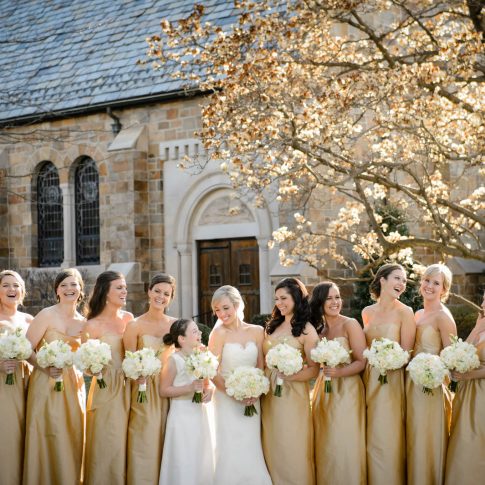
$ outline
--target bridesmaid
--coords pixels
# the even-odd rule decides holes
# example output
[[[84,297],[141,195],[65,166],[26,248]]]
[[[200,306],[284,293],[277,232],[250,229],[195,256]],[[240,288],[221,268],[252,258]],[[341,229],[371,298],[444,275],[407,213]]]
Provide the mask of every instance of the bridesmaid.
[[[23,485],[80,484],[82,479],[82,464],[84,437],[84,413],[85,403],[84,382],[81,374],[72,367],[63,370],[52,367],[43,370],[36,365],[35,351],[30,360],[35,367],[29,381],[26,421],[26,435],[23,478]],[[33,348],[38,350],[44,341],[62,340],[68,343],[74,352],[79,347],[81,334],[85,323],[83,317],[76,309],[83,296],[83,280],[78,270],[72,268],[63,270],[56,277],[54,287],[58,303],[39,312],[30,324],[27,334]],[[54,392],[54,379],[63,375],[64,391]]]
[[[124,357],[123,336],[127,323],[133,319],[132,314],[121,309],[126,305],[127,287],[124,276],[117,271],[105,271],[98,276],[88,305],[89,309],[83,339],[98,339],[111,345],[112,361],[102,374],[107,386],[104,390],[99,387],[94,376],[89,391],[87,405],[86,440],[84,485],[108,484],[113,485],[124,485],[126,480],[126,441],[130,403],[130,392],[121,369],[121,364]]]
[[[400,485],[406,482],[405,447],[405,406],[404,369],[398,369],[387,373],[388,384],[380,384],[378,380],[379,372],[367,364],[364,374],[364,382],[366,389],[367,423],[367,469],[369,485],[386,484]],[[390,263],[379,268],[370,286],[370,293],[376,303],[363,309],[362,315],[367,344],[371,345],[373,339],[384,337],[399,343],[403,349],[409,350],[413,348],[416,329],[414,319],[413,310],[399,301],[399,298],[406,288],[406,273],[401,265]]]
[[[144,403],[138,403],[136,397],[138,390],[138,385],[132,385],[131,408],[128,429],[127,456],[127,485],[142,484],[150,485],[158,483],[163,446],[165,428],[168,409],[168,399],[159,396],[159,386],[160,380],[156,378],[149,381],[147,388],[148,401]],[[127,325],[123,338],[125,350],[135,351],[148,346],[158,352],[160,360],[165,361],[172,348],[163,344],[163,337],[170,332],[170,326],[176,320],[165,313],[175,294],[175,279],[167,274],[158,274],[152,278],[148,289],[149,307],[148,311]]]
[[[282,397],[274,396],[277,372],[268,368],[267,373],[271,381],[271,389],[262,399],[262,439],[264,455],[273,483],[280,485],[313,485],[315,481],[312,419],[309,394],[309,380],[318,376],[318,365],[311,360],[310,352],[318,343],[318,335],[310,320],[310,310],[307,291],[302,282],[295,278],[285,278],[275,287],[275,305],[270,319],[266,326],[266,333],[262,348],[265,355],[273,345],[284,342],[300,350],[306,362],[304,368],[293,376],[280,375],[284,380]]]
[[[320,336],[332,340],[336,340],[351,353],[352,363],[335,368],[325,367],[315,383],[312,407],[315,438],[315,461],[317,485],[344,483],[348,485],[365,485],[367,480],[366,476],[365,427],[365,392],[360,374],[365,367],[366,361],[362,354],[366,346],[366,338],[360,325],[356,320],[341,315],[342,301],[338,287],[333,282],[323,282],[314,287],[310,303],[313,324],[322,329]],[[332,378],[332,393],[324,393],[325,375]]]
[[[408,483],[415,485],[443,484],[444,480],[446,453],[451,413],[451,397],[446,386],[433,390],[433,395],[429,395],[422,392],[421,386],[415,386],[410,377],[406,375],[406,416],[407,474]],[[413,357],[423,352],[439,355],[440,351],[451,343],[450,335],[457,335],[456,325],[450,312],[442,302],[447,300],[453,275],[447,266],[440,264],[433,264],[426,269],[422,277],[420,288],[424,308],[418,311],[415,316],[417,328]]]
[[[445,485],[475,485],[483,482],[485,475],[485,461],[484,457],[485,439],[485,372],[485,294],[483,294],[482,310],[472,331],[466,341],[476,346],[477,351],[481,364],[479,368],[463,374],[452,372],[453,379],[459,383],[453,402],[451,431],[447,456]]]
[[[24,363],[20,363],[16,360],[5,360],[0,362],[0,436],[5,437],[0,442],[0,455],[2,462],[0,469],[0,483],[6,485],[16,485],[21,483],[22,474],[25,428],[25,413],[26,387],[28,379],[28,367]],[[0,272],[0,332],[11,331],[20,326],[26,332],[33,317],[29,314],[18,311],[18,307],[22,302],[25,295],[25,284],[20,275],[14,271],[7,270]],[[14,374],[14,385],[7,385],[5,382],[7,374]]]

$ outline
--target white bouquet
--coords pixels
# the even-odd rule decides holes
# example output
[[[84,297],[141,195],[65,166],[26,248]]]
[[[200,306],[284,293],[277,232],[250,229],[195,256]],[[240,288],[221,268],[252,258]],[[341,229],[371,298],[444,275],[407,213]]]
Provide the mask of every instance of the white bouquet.
[[[370,349],[364,350],[363,355],[368,361],[369,365],[375,368],[380,372],[379,381],[382,385],[387,383],[387,371],[398,369],[405,365],[409,359],[409,352],[403,350],[399,343],[386,338],[378,338],[373,340]]]
[[[427,353],[421,353],[414,357],[407,367],[407,369],[413,382],[417,385],[422,386],[422,391],[427,394],[433,394],[433,389],[437,388],[442,385],[449,372],[445,365],[438,355],[435,355]]]
[[[54,367],[59,369],[63,369],[73,365],[73,353],[70,346],[62,340],[55,340],[48,343],[44,343],[37,353],[37,363],[42,368]],[[55,391],[62,391],[64,388],[63,379],[62,375],[56,378],[56,382],[54,388]]]
[[[268,368],[277,370],[287,376],[293,375],[301,370],[303,366],[303,361],[301,353],[299,350],[285,343],[280,343],[271,348],[266,355],[266,363]],[[281,378],[277,377],[274,395],[280,397],[281,397],[283,380]]]
[[[217,357],[208,350],[202,349],[195,349],[191,354],[186,357],[185,362],[185,367],[188,374],[198,379],[211,379],[216,376],[219,363]],[[191,402],[202,403],[202,393],[196,391]]]
[[[10,331],[6,331],[0,334],[0,360],[24,360],[29,358],[32,353],[32,347],[29,340],[25,336],[25,330],[21,327],[17,327]],[[7,374],[5,383],[9,385],[14,385],[14,374],[12,373]]]
[[[441,359],[449,370],[454,370],[460,373],[464,373],[477,368],[480,366],[480,361],[475,346],[469,343],[464,341],[456,336],[451,336],[452,343],[449,346],[444,348],[440,353],[440,357]],[[456,392],[456,381],[451,381],[451,389]]]
[[[329,340],[325,337],[320,340],[317,346],[311,350],[311,358],[313,361],[332,368],[345,363],[350,363],[350,352],[345,349],[338,340]],[[331,378],[325,375],[325,382],[324,391],[329,394],[332,391]]]
[[[251,398],[257,398],[269,391],[269,380],[259,368],[247,366],[240,366],[233,370],[225,380],[226,394],[240,401]],[[244,413],[245,416],[252,416],[258,412],[252,403],[251,405],[246,405]]]
[[[74,363],[79,370],[83,371],[87,371],[96,376],[97,383],[101,389],[106,388],[106,384],[103,378],[102,373],[103,368],[108,365],[112,358],[110,346],[108,344],[96,339],[89,339],[80,346],[74,355]]]
[[[141,377],[146,377],[153,376],[159,373],[161,369],[161,363],[154,349],[148,348],[144,348],[134,352],[126,351],[124,359],[122,363],[122,369],[126,376],[131,379],[136,380]],[[137,398],[137,402],[142,403],[147,402],[146,387],[146,383],[139,385],[139,388]]]

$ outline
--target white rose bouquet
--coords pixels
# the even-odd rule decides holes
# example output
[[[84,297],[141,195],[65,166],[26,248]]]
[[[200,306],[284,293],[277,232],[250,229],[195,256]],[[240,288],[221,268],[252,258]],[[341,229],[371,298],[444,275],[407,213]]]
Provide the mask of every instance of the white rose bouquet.
[[[422,391],[427,394],[433,395],[433,389],[440,387],[443,383],[446,377],[449,376],[449,372],[445,365],[438,355],[435,355],[427,353],[421,353],[414,357],[406,368],[413,382],[417,385],[422,386]]]
[[[368,363],[379,371],[379,381],[382,385],[387,383],[387,371],[398,369],[405,365],[409,359],[409,352],[403,350],[399,343],[386,338],[378,338],[373,340],[370,349],[364,350],[363,355],[368,361]]]
[[[277,370],[287,376],[293,375],[301,370],[303,366],[303,361],[301,353],[299,350],[285,343],[280,343],[271,348],[266,355],[266,363],[268,368]],[[282,390],[283,379],[277,377],[274,395],[281,398]]]
[[[185,367],[188,374],[198,379],[211,379],[216,376],[219,363],[217,357],[208,350],[204,349],[195,349],[192,353],[185,358]],[[202,393],[195,391],[191,402],[202,403]]]
[[[464,341],[456,336],[451,336],[452,343],[447,347],[444,348],[440,353],[440,357],[441,359],[449,370],[454,370],[460,373],[465,373],[479,367],[480,365],[480,361],[475,346],[469,343]],[[452,391],[456,391],[456,381],[452,381],[450,386]]]
[[[140,377],[146,377],[153,376],[159,373],[161,369],[161,363],[157,356],[157,354],[152,348],[144,348],[134,352],[126,351],[124,359],[122,363],[122,369],[126,376],[131,379],[136,380]],[[143,403],[147,402],[146,387],[146,383],[139,385],[139,388],[136,402]]]
[[[62,340],[55,340],[48,343],[44,343],[37,353],[37,363],[41,368],[54,367],[59,369],[63,369],[73,365],[73,353],[70,346]],[[61,374],[56,380],[54,390],[59,392],[64,390],[63,378]]]
[[[25,336],[25,330],[21,327],[17,327],[11,331],[6,331],[0,334],[0,360],[19,360],[19,361],[28,359],[32,353],[32,347],[29,340]],[[15,380],[13,373],[7,374],[5,383],[9,385],[13,385]]]
[[[311,350],[311,358],[313,361],[332,368],[346,363],[350,363],[350,352],[345,349],[338,340],[329,340],[325,337],[319,341],[318,346]],[[325,375],[325,381],[324,392],[328,393],[332,392],[331,378]]]
[[[225,380],[226,391],[227,395],[233,397],[237,400],[241,401],[245,399],[257,398],[269,391],[269,380],[264,374],[262,370],[258,368],[247,366],[240,366],[233,370]],[[245,406],[244,415],[250,417],[257,413],[256,407],[252,404]]]
[[[79,370],[83,371],[87,371],[96,376],[97,383],[101,389],[106,388],[106,383],[103,378],[102,373],[103,368],[108,365],[112,358],[110,345],[97,339],[89,339],[80,346],[74,355],[74,363]]]

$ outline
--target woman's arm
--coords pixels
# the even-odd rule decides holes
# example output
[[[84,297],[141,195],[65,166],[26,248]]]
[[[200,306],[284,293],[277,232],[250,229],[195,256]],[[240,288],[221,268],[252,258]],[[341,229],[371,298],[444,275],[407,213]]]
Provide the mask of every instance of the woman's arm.
[[[138,330],[138,324],[135,320],[131,320],[127,325],[125,330],[123,334],[123,344],[125,351],[129,351],[133,352],[137,350]]]
[[[443,348],[448,346],[451,344],[451,340],[450,336],[457,336],[457,330],[456,325],[451,315],[448,315],[444,312],[440,312],[437,321],[437,326],[441,337]]]
[[[170,357],[163,368],[160,379],[159,393],[161,397],[166,397],[173,398],[185,395],[191,392],[203,392],[203,381],[198,379],[189,384],[181,386],[172,386],[175,379],[177,370],[173,357]]]
[[[224,343],[224,336],[221,330],[222,330],[220,326],[212,331],[209,337],[208,347],[211,352],[218,358],[220,364],[222,357],[222,351]],[[220,372],[220,366],[219,364],[219,369],[216,375],[212,380],[212,381],[218,390],[225,393],[226,391],[225,385],[225,381]]]
[[[411,308],[403,305],[403,307],[400,312],[401,316],[401,323],[400,344],[403,349],[409,351],[413,349],[415,341],[416,327],[413,311]]]

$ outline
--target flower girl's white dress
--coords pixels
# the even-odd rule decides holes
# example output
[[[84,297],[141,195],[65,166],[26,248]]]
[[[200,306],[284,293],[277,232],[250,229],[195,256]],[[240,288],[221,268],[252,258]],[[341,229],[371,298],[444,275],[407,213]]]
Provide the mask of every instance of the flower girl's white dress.
[[[213,485],[213,450],[206,405],[198,403],[192,403],[193,392],[176,398],[170,398],[170,408],[167,421],[159,481],[159,485]],[[175,363],[177,371],[173,386],[180,386],[189,384],[195,379],[186,373],[184,359],[178,351],[169,356]]]
[[[259,401],[255,404],[258,414],[251,417],[244,416],[245,405],[237,401],[216,389],[214,396],[214,405],[216,436],[215,451],[215,485],[271,485],[271,479],[264,460],[261,442],[261,414]],[[256,344],[251,341],[244,346],[238,343],[226,343],[223,348],[221,363],[221,375],[226,378],[232,370],[240,366],[256,366],[257,362],[258,350]]]

